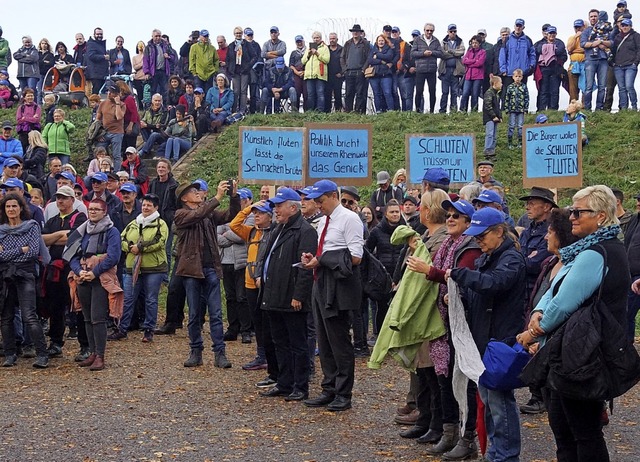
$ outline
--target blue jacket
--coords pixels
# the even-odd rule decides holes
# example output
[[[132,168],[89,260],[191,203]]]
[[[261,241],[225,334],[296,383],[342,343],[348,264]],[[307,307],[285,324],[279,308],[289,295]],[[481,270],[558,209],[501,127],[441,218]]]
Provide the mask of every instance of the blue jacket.
[[[0,137],[0,160],[3,161],[10,157],[13,154],[18,154],[23,157],[23,150],[22,145],[19,140],[12,137],[6,140],[2,137]]]
[[[375,77],[383,77],[388,75],[390,76],[395,67],[394,60],[395,52],[392,48],[385,44],[381,51],[376,46],[371,49],[367,63],[375,68]],[[391,68],[386,64],[392,64]]]
[[[547,243],[545,239],[548,229],[548,222],[546,220],[537,222],[532,221],[527,228],[523,230],[519,238],[521,248],[521,252],[525,258],[527,277],[527,294],[531,294],[533,288],[540,273],[542,262],[551,255],[547,248]],[[536,252],[535,256],[529,257],[533,252]]]
[[[101,79],[109,75],[109,60],[105,59],[105,55],[107,55],[106,41],[104,40],[96,41],[92,36],[87,42],[87,46],[85,56],[84,56],[86,68],[85,74],[88,79]]]
[[[225,88],[221,97],[217,86],[214,86],[208,90],[205,100],[207,105],[210,107],[210,111],[216,108],[221,108],[227,112],[231,112],[234,100],[234,92],[229,88]]]
[[[265,80],[265,87],[270,93],[273,88],[282,88],[282,93],[285,98],[288,94],[289,89],[293,86],[293,73],[290,68],[285,66],[281,72],[274,66],[266,72],[267,77]]]
[[[103,244],[107,257],[94,267],[93,272],[95,276],[99,276],[104,272],[117,265],[120,259],[121,253],[121,237],[119,231],[113,226],[104,232],[105,234]],[[81,252],[80,252],[70,260],[69,264],[73,272],[78,275],[82,269],[80,261],[81,260],[81,256],[85,251],[89,242],[90,235],[85,233],[80,244]]]
[[[502,340],[515,336],[522,331],[525,325],[525,288],[526,266],[524,257],[516,248],[514,242],[507,237],[500,246],[490,254],[483,254],[475,262],[476,270],[470,270],[466,268],[455,268],[451,270],[451,276],[455,282],[459,284],[468,313],[469,326],[475,342],[482,356],[490,339]]]
[[[512,76],[514,69],[521,69],[525,76],[533,74],[536,64],[536,53],[531,39],[523,33],[519,37],[512,32],[507,41],[504,47],[500,49],[499,63],[500,67],[500,73]]]

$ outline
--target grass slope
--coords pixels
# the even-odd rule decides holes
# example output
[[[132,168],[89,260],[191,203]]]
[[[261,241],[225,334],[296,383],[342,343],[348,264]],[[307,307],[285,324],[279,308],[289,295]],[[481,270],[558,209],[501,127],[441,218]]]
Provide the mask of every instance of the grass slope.
[[[306,122],[347,123],[373,123],[373,171],[386,170],[392,174],[405,165],[405,133],[476,133],[477,160],[482,159],[484,136],[481,114],[423,115],[412,113],[393,112],[375,116],[367,116],[352,114],[286,114],[267,116],[258,115],[249,117],[239,124],[251,126],[300,127]],[[637,113],[626,112],[614,114],[597,113],[589,114],[586,128],[591,142],[583,151],[584,185],[604,184],[621,189],[627,198],[625,205],[633,211],[635,207],[634,196],[639,192],[636,183],[640,174],[640,161],[636,154],[640,147],[640,118]],[[230,126],[220,135],[213,151],[200,151],[191,161],[187,175],[191,180],[200,177],[216,183],[222,179],[238,176],[238,126]],[[522,155],[520,150],[508,150],[506,140],[507,123],[499,125],[498,153],[494,176],[505,184],[507,196],[512,212],[516,217],[523,213],[522,204],[517,200],[524,192],[522,185]],[[568,205],[575,190],[561,188],[559,195],[561,205]],[[372,177],[371,187],[361,188],[361,196],[366,198],[376,185]],[[549,113],[550,122],[561,122],[562,113]],[[525,124],[534,123],[535,115],[526,115]]]

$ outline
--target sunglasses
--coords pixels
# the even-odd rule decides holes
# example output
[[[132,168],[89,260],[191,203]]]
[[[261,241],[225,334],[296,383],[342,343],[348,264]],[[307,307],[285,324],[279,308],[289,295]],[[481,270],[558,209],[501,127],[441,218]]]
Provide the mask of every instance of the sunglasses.
[[[76,192],[75,191],[75,196],[78,197],[82,197],[82,192],[80,191]]]
[[[446,219],[452,218],[457,220],[458,219],[462,216],[458,213],[447,213],[446,215]]]
[[[355,201],[353,200],[342,199],[341,202],[343,205],[347,205],[351,206],[355,204]]]
[[[568,210],[570,214],[570,216],[574,218],[575,219],[579,219],[582,213],[595,213],[595,211],[591,209],[583,209],[569,208]]]
[[[425,29],[424,32],[431,32],[431,33],[435,31],[432,29]]]
[[[485,238],[491,231],[492,230],[488,229],[486,230],[480,234],[475,236],[476,241],[483,241]]]

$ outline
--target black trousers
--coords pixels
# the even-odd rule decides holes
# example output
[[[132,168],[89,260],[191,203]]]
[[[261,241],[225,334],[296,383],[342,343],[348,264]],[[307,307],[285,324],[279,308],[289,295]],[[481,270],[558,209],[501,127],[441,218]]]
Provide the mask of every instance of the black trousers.
[[[69,309],[70,302],[69,287],[66,278],[67,271],[64,271],[59,282],[46,281],[46,296],[44,300],[45,306],[48,313],[50,322],[49,335],[51,343],[61,346],[64,345],[65,322],[66,314]]]
[[[332,97],[333,99],[333,106],[336,112],[341,112],[343,107],[342,102],[342,87],[344,79],[335,77],[329,77],[327,83],[325,87],[325,112],[330,113],[332,108]]]
[[[426,368],[417,368],[416,373],[418,381],[417,402],[417,409],[421,412],[415,425],[438,431],[442,431],[443,426],[442,409],[438,381],[434,367],[428,367]]]
[[[347,71],[345,78],[345,112],[358,112],[363,114],[366,113],[366,109],[368,84],[362,71]]]
[[[228,326],[227,331],[236,336],[239,333],[249,333],[251,328],[251,315],[247,301],[245,286],[245,268],[235,270],[233,264],[223,264],[223,283],[225,292]]]
[[[278,362],[274,344],[272,338],[268,314],[260,308],[260,296],[259,289],[254,289],[246,288],[247,301],[251,311],[254,328],[256,333],[257,355],[265,358],[267,362],[267,372],[270,378],[277,380],[279,373]]]
[[[268,311],[271,327],[271,332],[277,358],[279,371],[277,381],[278,388],[284,391],[300,391],[308,394],[309,360],[309,354],[307,340],[307,312],[297,311],[299,312]]]
[[[185,291],[182,277],[175,274],[179,259],[176,257],[169,284],[166,302],[166,316],[165,323],[170,323],[179,326],[183,324],[184,318],[184,310],[186,299],[186,291]]]
[[[428,73],[416,73],[415,101],[416,111],[421,112],[424,105],[424,91],[425,81],[427,82],[429,93],[429,112],[434,113],[436,102],[436,72],[430,72]]]

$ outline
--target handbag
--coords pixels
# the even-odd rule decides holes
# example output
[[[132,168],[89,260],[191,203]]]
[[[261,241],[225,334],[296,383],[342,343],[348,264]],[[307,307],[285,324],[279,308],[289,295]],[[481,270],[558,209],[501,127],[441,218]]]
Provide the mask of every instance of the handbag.
[[[365,69],[364,74],[365,78],[370,78],[375,77],[376,73],[376,71],[374,67],[370,65]]]
[[[531,356],[520,343],[515,342],[515,338],[511,338],[504,341],[499,341],[492,339],[488,344],[482,359],[486,369],[480,377],[479,384],[488,389],[506,391],[511,390],[525,386],[519,377],[524,367],[530,361]]]

